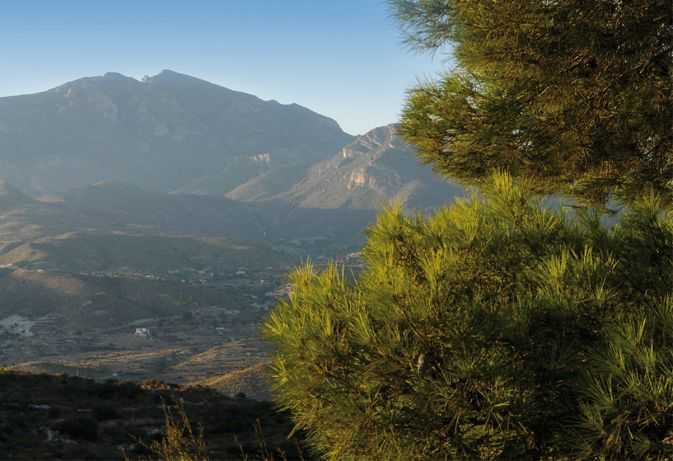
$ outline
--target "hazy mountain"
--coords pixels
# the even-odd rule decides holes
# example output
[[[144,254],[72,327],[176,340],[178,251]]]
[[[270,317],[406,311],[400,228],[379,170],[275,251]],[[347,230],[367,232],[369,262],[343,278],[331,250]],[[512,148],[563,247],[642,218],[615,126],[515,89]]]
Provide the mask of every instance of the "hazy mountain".
[[[226,195],[231,198],[242,200],[256,200],[262,198],[281,200],[302,208],[345,208],[378,209],[393,200],[399,200],[409,208],[420,209],[432,208],[445,204],[463,192],[462,188],[449,183],[433,173],[430,167],[419,163],[412,147],[405,143],[397,133],[394,125],[377,128],[357,138],[351,143],[342,148],[333,156],[312,166],[289,190],[272,195],[263,191],[265,176],[257,177],[254,186],[249,183],[242,185]]]
[[[189,194],[168,194],[148,191],[130,184],[110,181],[99,183],[74,190],[66,194],[63,203],[59,205],[72,224],[77,223],[80,228],[131,230],[148,234],[187,235],[204,237],[223,236],[250,241],[273,242],[301,239],[307,240],[316,239],[330,240],[335,245],[362,243],[363,231],[376,217],[372,210],[310,209],[298,208],[284,202],[248,203],[232,200],[224,197]]]
[[[20,245],[7,252],[0,255],[0,265],[12,264],[27,267],[78,273],[107,272],[123,271],[145,273],[165,273],[186,268],[221,270],[231,267],[245,266],[250,267],[282,266],[294,264],[297,260],[274,250],[270,246],[260,242],[245,242],[224,238],[215,239],[122,233],[99,232],[75,232],[40,238]]]
[[[305,208],[354,208],[377,209],[392,199],[402,200],[411,208],[433,207],[451,199],[460,190],[435,177],[429,167],[419,166],[412,149],[397,136],[394,126],[381,127],[356,138],[344,133],[335,121],[295,104],[285,105],[221,87],[196,78],[170,71],[164,71],[141,81],[115,73],[80,79],[41,93],[0,98],[0,180],[6,179],[19,189],[8,190],[0,185],[0,208],[5,200],[27,200],[20,192],[35,195],[57,195],[93,184],[107,184],[92,191],[103,201],[102,195],[109,194],[125,202],[122,191],[110,189],[111,184],[124,183],[157,193],[176,192],[185,194],[218,195],[241,201],[278,201]],[[144,196],[141,203],[157,199]]]
[[[0,98],[0,178],[9,179],[24,191],[36,194],[60,193],[71,188],[106,180],[119,180],[139,185],[148,190],[222,194],[259,175],[290,166],[300,170],[310,164],[323,159],[352,139],[335,121],[295,104],[285,105],[221,87],[196,78],[164,70],[159,74],[140,81],[115,73],[80,79],[38,94]]]
[[[16,249],[10,259],[35,259],[36,246],[26,247],[26,243],[42,243],[43,239],[58,238],[69,233],[88,234],[119,234],[157,238],[157,245],[166,236],[217,239],[226,238],[258,244],[282,244],[292,241],[291,246],[303,249],[305,255],[311,253],[315,242],[319,242],[320,254],[331,254],[330,248],[335,249],[357,246],[363,242],[365,229],[375,218],[374,210],[324,209],[302,209],[283,202],[263,203],[250,203],[238,202],[224,197],[152,192],[131,184],[113,181],[107,181],[75,189],[65,194],[62,202],[43,202],[32,199],[6,183],[0,188],[0,259]]]

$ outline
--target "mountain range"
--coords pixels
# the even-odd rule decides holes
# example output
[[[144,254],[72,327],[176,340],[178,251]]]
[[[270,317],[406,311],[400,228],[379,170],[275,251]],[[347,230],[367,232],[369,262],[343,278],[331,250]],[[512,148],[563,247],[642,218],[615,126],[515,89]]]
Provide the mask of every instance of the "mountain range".
[[[138,80],[116,73],[79,79],[41,93],[0,98],[0,178],[9,182],[26,197],[64,196],[75,190],[99,183],[123,183],[149,192],[223,196],[237,201],[275,203],[283,202],[293,207],[312,208],[354,208],[377,209],[392,199],[399,199],[414,208],[434,207],[451,199],[460,189],[437,178],[428,167],[419,165],[412,150],[395,132],[395,126],[380,127],[362,136],[354,137],[344,132],[335,121],[296,104],[283,104],[225,88],[187,75],[165,70],[157,75]]]
[[[335,121],[295,104],[285,105],[221,87],[196,78],[170,71],[165,71],[141,81],[115,73],[80,79],[38,94],[0,98],[0,168],[3,177],[25,190],[37,194],[60,193],[71,188],[111,179],[127,181],[151,190],[169,192],[206,182],[211,175],[218,175],[220,192],[229,190],[272,168],[305,165],[323,158],[352,139]]]

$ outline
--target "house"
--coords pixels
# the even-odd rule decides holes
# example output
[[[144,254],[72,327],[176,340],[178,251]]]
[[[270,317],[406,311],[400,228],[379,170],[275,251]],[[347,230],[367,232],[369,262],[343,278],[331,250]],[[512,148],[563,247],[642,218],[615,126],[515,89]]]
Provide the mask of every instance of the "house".
[[[150,338],[151,336],[151,332],[149,328],[142,327],[144,328],[136,328],[135,331],[134,335],[140,337],[146,338]]]

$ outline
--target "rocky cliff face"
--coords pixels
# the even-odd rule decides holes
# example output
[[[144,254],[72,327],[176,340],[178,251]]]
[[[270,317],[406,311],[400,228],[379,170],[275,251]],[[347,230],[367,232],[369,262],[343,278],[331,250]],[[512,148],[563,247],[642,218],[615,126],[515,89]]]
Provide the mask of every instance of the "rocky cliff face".
[[[401,201],[411,208],[432,208],[442,205],[462,193],[462,189],[439,178],[429,168],[418,163],[414,150],[398,135],[395,124],[377,128],[357,138],[351,143],[338,150],[332,158],[317,163],[289,190],[272,198],[287,201],[301,207],[318,208],[358,208],[377,209],[394,200]]]

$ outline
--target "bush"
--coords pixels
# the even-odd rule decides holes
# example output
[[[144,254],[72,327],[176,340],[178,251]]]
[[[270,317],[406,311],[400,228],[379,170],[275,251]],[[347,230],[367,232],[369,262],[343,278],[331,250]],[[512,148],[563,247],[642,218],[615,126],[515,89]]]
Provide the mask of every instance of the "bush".
[[[265,325],[265,334],[279,346],[272,368],[276,394],[283,407],[291,411],[299,427],[306,430],[314,446],[330,459],[382,460],[439,459],[501,460],[640,459],[663,460],[673,457],[673,356],[673,303],[669,297],[673,283],[673,225],[655,197],[646,197],[624,214],[620,224],[608,229],[600,224],[598,215],[587,210],[571,214],[542,208],[541,200],[530,198],[507,174],[497,174],[481,195],[461,201],[429,218],[411,218],[394,209],[383,213],[370,231],[364,254],[367,268],[355,283],[348,283],[342,269],[332,266],[319,274],[308,264],[293,273],[290,299],[279,304]]]

